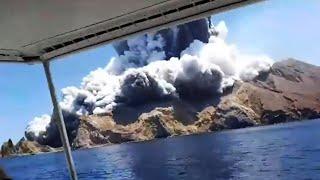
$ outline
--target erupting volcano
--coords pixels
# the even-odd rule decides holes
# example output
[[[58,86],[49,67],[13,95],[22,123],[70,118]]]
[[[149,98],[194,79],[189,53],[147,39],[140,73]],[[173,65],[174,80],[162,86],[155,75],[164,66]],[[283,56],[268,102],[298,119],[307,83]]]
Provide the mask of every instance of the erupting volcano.
[[[202,19],[190,23],[136,37],[113,44],[119,56],[111,58],[105,68],[99,68],[83,78],[81,87],[67,87],[62,90],[63,98],[60,103],[71,143],[75,147],[88,147],[100,144],[145,140],[162,137],[213,131],[228,128],[237,128],[300,119],[320,117],[320,100],[310,98],[320,94],[319,89],[313,86],[320,86],[319,78],[311,78],[320,76],[320,68],[291,60],[273,64],[273,60],[267,56],[244,54],[234,45],[226,42],[228,30],[224,22],[218,23],[214,28],[210,29],[206,20]],[[29,123],[25,133],[28,140],[53,147],[61,147],[57,128],[54,122],[55,114],[45,115],[36,118]],[[301,96],[295,93],[303,86],[311,86],[314,91],[310,92],[302,91]],[[310,76],[295,70],[303,67],[304,72],[312,70]],[[268,100],[269,96],[278,97],[273,101],[279,101],[274,104]],[[285,88],[283,84],[290,85],[290,90]]]

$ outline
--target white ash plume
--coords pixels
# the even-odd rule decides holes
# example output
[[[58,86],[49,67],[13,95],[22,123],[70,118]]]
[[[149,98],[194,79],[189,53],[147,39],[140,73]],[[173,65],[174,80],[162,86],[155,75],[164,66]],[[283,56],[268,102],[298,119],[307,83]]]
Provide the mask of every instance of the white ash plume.
[[[220,22],[215,28],[216,34],[210,37],[207,44],[198,40],[194,40],[185,50],[181,52],[180,57],[173,57],[167,60],[162,59],[167,56],[164,50],[165,42],[160,34],[149,34],[128,40],[128,50],[121,55],[117,57],[112,58],[105,68],[99,68],[83,78],[82,84],[80,88],[74,87],[67,87],[62,90],[63,98],[61,105],[62,109],[65,113],[77,115],[77,116],[110,112],[117,106],[122,105],[134,105],[145,104],[151,101],[156,101],[173,98],[190,99],[195,98],[212,96],[216,94],[223,93],[224,89],[233,85],[236,80],[243,81],[248,81],[254,79],[261,71],[268,71],[274,61],[265,55],[250,55],[241,53],[235,45],[226,43],[225,39],[227,38],[228,30],[224,22]],[[27,128],[29,132],[35,136],[39,134],[37,130],[32,128]],[[30,122],[33,124],[39,120]]]

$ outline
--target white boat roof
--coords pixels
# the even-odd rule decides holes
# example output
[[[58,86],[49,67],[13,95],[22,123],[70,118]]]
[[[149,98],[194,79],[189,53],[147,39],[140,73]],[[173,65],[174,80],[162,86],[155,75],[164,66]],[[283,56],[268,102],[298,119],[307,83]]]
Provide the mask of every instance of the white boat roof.
[[[67,54],[103,43],[107,43],[141,33],[158,30],[164,28],[174,25],[183,23],[211,15],[220,12],[252,3],[260,0],[89,0],[79,0],[75,1],[69,0],[30,0],[26,1],[16,0],[2,0],[0,8],[0,62],[16,62],[31,63],[49,60],[55,57]]]

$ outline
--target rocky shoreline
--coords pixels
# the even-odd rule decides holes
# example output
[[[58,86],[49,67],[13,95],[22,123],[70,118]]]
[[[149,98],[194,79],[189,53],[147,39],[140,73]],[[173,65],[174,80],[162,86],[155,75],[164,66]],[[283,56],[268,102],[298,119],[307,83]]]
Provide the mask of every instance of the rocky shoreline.
[[[49,146],[45,145],[41,145],[38,143],[34,141],[29,141],[24,138],[21,138],[19,142],[15,144],[14,144],[12,140],[10,139],[1,146],[1,157],[6,157],[32,155],[43,153],[56,152],[64,150],[61,148],[53,148]]]
[[[249,82],[236,82],[232,88],[228,89],[227,93],[215,96],[211,99],[202,99],[183,101],[176,101],[172,100],[158,104],[150,104],[149,108],[141,107],[122,107],[110,113],[97,115],[92,115],[80,117],[77,127],[71,136],[69,135],[73,149],[95,147],[100,145],[117,144],[129,142],[143,141],[174,136],[187,135],[218,131],[225,129],[234,129],[279,123],[320,118],[320,68],[315,66],[291,59],[275,63],[268,72],[261,73],[253,80]],[[2,157],[24,154],[35,154],[43,152],[53,152],[58,150],[46,145],[40,145],[39,143],[22,139],[15,145],[10,140],[2,145],[1,151]]]

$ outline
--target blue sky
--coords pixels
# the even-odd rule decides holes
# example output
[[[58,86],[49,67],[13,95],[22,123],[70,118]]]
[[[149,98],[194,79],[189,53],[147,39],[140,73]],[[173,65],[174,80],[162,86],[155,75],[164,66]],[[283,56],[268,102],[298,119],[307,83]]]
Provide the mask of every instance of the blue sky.
[[[228,41],[231,43],[235,43],[242,51],[252,53],[263,53],[268,55],[277,60],[292,57],[311,63],[320,65],[320,61],[319,57],[320,53],[320,33],[318,33],[320,29],[320,0],[269,0],[254,5],[213,16],[214,23],[224,19],[228,27],[229,31]]]
[[[225,21],[229,30],[229,35],[227,41],[237,45],[240,50],[248,53],[261,54],[265,54],[276,60],[284,59],[289,57],[293,57],[313,64],[320,65],[320,1],[316,0],[272,0],[212,16],[214,24],[222,20]],[[10,138],[16,141],[23,137],[25,128],[28,122],[36,116],[44,114],[50,114],[52,109],[51,102],[43,70],[41,65],[0,64],[0,99],[1,103],[0,114],[0,143]],[[60,96],[60,89],[69,85],[79,86],[82,78],[96,68],[105,66],[110,58],[117,55],[110,45],[105,45],[100,47],[79,53],[63,57],[53,61],[52,69],[57,91]]]

